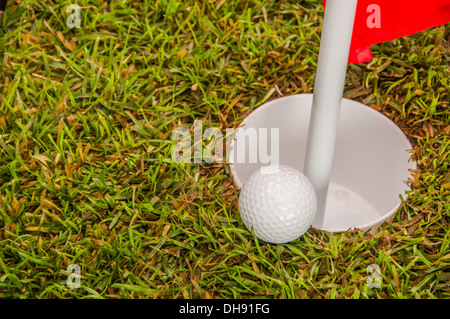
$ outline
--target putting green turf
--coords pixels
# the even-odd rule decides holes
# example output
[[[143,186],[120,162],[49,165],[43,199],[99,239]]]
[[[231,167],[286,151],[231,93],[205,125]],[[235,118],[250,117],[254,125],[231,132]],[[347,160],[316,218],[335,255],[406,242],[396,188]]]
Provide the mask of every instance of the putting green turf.
[[[233,128],[252,110],[268,100],[291,94],[312,92],[324,9],[319,1],[164,0],[124,1],[77,1],[81,8],[80,29],[67,27],[69,1],[9,1],[0,43],[0,298],[446,298],[450,297],[450,188],[449,25],[433,28],[411,36],[373,46],[374,61],[349,66],[344,96],[367,104],[395,121],[410,138],[418,167],[409,182],[413,189],[394,217],[376,236],[356,231],[329,233],[312,229],[296,241],[278,246],[259,242],[244,227],[237,208],[238,190],[232,186],[228,168],[222,164],[173,164],[171,132],[178,127],[193,129],[194,119],[203,120],[204,127]],[[79,288],[69,285],[75,281],[69,265],[78,265],[81,275]],[[368,268],[376,264],[381,277],[378,282]]]

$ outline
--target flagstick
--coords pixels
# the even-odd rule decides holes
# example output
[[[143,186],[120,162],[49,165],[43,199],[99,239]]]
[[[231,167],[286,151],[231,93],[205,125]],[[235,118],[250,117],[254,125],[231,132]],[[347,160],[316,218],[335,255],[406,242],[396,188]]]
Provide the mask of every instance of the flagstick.
[[[326,4],[314,90],[305,161],[304,173],[309,179],[314,187],[317,197],[317,212],[313,225],[319,228],[323,226],[326,203],[333,159],[340,108],[344,86],[352,34],[357,4],[357,0],[328,0]]]

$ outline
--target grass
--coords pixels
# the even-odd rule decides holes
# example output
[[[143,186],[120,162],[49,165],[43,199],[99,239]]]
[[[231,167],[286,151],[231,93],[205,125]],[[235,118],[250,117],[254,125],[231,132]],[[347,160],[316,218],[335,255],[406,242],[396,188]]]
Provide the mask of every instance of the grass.
[[[374,61],[349,67],[344,96],[368,104],[396,122],[410,138],[418,167],[408,183],[413,187],[390,223],[384,224],[376,236],[355,230],[336,234],[312,229],[290,244],[271,245],[260,242],[247,231],[238,214],[238,191],[232,184],[226,164],[174,164],[171,159],[171,132],[178,127],[192,129],[195,118],[203,121],[206,127],[235,128],[248,113],[264,102],[285,95],[312,92],[324,9],[319,1],[221,0],[77,1],[81,8],[81,29],[66,27],[68,1],[10,1],[0,42],[0,298],[450,298],[450,192],[449,25],[434,28],[411,36],[373,46]],[[377,264],[382,278],[380,288],[368,288],[368,265]],[[70,264],[77,264],[81,270],[80,287],[71,289],[67,284]]]

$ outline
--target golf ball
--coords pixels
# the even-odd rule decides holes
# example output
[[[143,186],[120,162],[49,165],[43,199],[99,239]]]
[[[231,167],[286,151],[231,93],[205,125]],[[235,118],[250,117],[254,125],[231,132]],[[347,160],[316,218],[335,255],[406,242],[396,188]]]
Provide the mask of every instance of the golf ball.
[[[240,214],[245,226],[251,231],[253,231],[256,237],[266,242],[275,244],[289,242],[296,239],[305,233],[311,225],[315,216],[317,208],[317,201],[314,189],[307,177],[298,170],[288,166],[283,165],[262,167],[250,176],[243,186],[239,198],[239,208]]]

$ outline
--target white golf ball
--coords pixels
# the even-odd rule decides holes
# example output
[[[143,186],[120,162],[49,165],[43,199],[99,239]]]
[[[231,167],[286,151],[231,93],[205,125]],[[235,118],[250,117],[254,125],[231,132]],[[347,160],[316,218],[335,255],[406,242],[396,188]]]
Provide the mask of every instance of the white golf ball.
[[[262,167],[250,176],[243,186],[239,198],[239,209],[241,217],[246,227],[255,234],[257,238],[266,242],[275,244],[289,242],[296,239],[305,233],[312,224],[317,208],[317,203],[316,194],[312,185],[305,175],[298,170],[288,166],[283,165]]]

